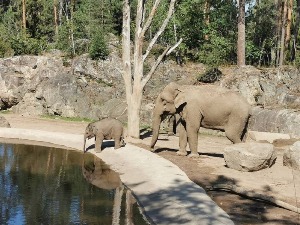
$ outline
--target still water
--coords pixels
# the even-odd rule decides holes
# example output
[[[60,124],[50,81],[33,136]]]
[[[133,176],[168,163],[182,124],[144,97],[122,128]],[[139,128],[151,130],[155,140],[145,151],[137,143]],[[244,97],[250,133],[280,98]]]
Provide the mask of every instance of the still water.
[[[149,224],[143,216],[139,207],[135,200],[127,189],[122,184],[118,174],[108,168],[101,160],[89,153],[84,154],[79,152],[55,148],[28,145],[0,144],[0,224],[15,225],[53,224],[57,225],[76,224],[97,224],[101,225],[118,224],[126,224],[126,220],[137,225]]]

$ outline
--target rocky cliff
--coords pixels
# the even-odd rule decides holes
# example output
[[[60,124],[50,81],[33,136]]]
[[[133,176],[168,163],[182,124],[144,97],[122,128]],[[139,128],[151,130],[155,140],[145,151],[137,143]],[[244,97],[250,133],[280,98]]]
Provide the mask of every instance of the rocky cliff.
[[[108,116],[116,117],[125,122],[127,118],[126,113],[125,88],[121,74],[122,64],[117,41],[110,43],[111,54],[107,60],[94,61],[85,55],[72,59],[67,59],[58,52],[41,56],[22,56],[0,59],[0,110],[10,110],[16,113],[27,115],[41,115],[45,114],[96,119]],[[258,106],[262,108],[254,110],[249,125],[251,129],[266,131],[289,133],[296,137],[300,137],[300,77],[298,69],[289,67],[278,69],[258,69],[248,66],[243,68],[230,67],[219,68],[222,73],[220,80],[215,84],[236,90],[246,97],[253,106]],[[205,67],[201,64],[185,64],[181,66],[170,60],[165,60],[145,87],[141,115],[142,123],[150,124],[153,105],[158,93],[168,82],[175,81],[182,84],[202,85],[196,79],[205,72]],[[145,69],[151,67],[151,60],[145,65]],[[272,126],[265,123],[269,120]]]

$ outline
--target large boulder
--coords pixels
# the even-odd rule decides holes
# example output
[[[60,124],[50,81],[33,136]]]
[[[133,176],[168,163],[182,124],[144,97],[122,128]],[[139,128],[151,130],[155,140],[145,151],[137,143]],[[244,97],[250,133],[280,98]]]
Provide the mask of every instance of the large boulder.
[[[225,162],[228,167],[236,170],[248,172],[257,171],[266,168],[270,167],[274,162],[276,158],[276,153],[272,144],[266,143],[246,142],[248,143],[243,143],[235,144],[228,146],[224,149],[224,156]]]
[[[296,170],[300,170],[300,141],[297,141],[288,149],[284,152],[283,159],[283,165],[291,168]]]
[[[255,106],[252,110],[252,114],[249,120],[248,129],[250,130],[262,132],[281,133],[290,135],[291,138],[300,138],[300,113],[298,110],[286,109],[263,109]]]

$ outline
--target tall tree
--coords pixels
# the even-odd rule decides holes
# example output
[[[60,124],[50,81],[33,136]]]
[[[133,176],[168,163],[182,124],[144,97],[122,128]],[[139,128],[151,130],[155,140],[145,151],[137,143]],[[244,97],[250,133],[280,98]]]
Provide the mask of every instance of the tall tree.
[[[287,14],[287,6],[288,0],[283,0],[282,3],[282,8],[281,6],[282,11],[281,16],[282,14],[281,21],[281,28],[280,45],[280,50],[279,55],[278,66],[282,66],[283,64],[285,53],[285,42],[286,32]]]
[[[53,9],[54,19],[55,33],[56,37],[58,34],[58,15],[57,11],[58,13],[57,8],[57,0],[53,0]]]
[[[22,0],[22,27],[25,31],[26,29],[26,0]]]
[[[286,47],[288,47],[291,37],[291,28],[292,22],[293,6],[293,0],[288,0],[287,5],[287,14],[286,29],[285,46]]]
[[[296,19],[293,30],[293,43],[292,47],[293,46],[291,50],[291,61],[294,61],[296,57],[296,49],[298,38],[298,34],[300,22],[300,0],[297,0],[296,13]]]
[[[238,26],[238,32],[237,51],[237,65],[240,66],[244,66],[245,64],[245,0],[239,0],[239,5]]]
[[[144,63],[154,45],[160,36],[164,31],[174,11],[175,0],[171,0],[169,4],[169,10],[159,29],[149,43],[144,54],[143,53],[144,37],[151,24],[159,6],[161,0],[155,0],[148,15],[145,12],[145,1],[141,0],[138,0],[136,10],[134,43],[133,58],[131,53],[130,38],[130,25],[131,19],[130,10],[131,6],[129,0],[123,0],[123,14],[122,43],[123,55],[122,53],[123,67],[123,71],[122,75],[125,83],[128,120],[128,135],[135,138],[140,138],[140,111],[144,87],[151,77],[164,57],[174,50],[182,41],[181,39],[171,48],[169,45],[158,58],[148,73],[144,76]],[[131,64],[131,59],[133,60]]]

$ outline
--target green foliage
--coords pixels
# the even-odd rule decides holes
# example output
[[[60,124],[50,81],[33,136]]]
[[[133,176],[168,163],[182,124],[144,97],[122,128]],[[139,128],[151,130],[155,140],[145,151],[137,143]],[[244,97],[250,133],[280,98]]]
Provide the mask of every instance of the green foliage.
[[[96,32],[93,36],[91,42],[89,52],[91,58],[94,59],[98,59],[105,60],[109,55],[109,50],[107,44],[103,35],[101,32]]]
[[[11,46],[14,51],[14,54],[17,55],[30,54],[37,55],[41,52],[45,50],[47,45],[45,41],[44,40],[40,40],[33,38],[27,37],[27,35],[23,35],[21,34],[11,38]]]
[[[237,11],[236,6],[233,1],[209,1],[210,5],[209,10],[209,17],[204,12],[206,0],[190,0],[188,1],[181,1],[177,6],[175,17],[175,24],[177,28],[177,33],[178,37],[182,37],[184,41],[181,51],[188,59],[197,61],[212,65],[231,63],[235,62],[236,56],[235,52],[236,38],[236,25],[237,27],[236,19]],[[207,17],[210,19],[206,22]]]
[[[3,57],[9,56],[13,54],[13,50],[10,45],[10,43],[5,41],[1,36],[0,38],[0,58]]]
[[[0,24],[0,58],[3,57],[9,56],[13,54],[13,49],[11,47],[10,43],[7,39],[7,35],[5,35],[6,31],[5,27],[4,26]]]
[[[221,36],[213,35],[211,35],[208,42],[206,42],[201,46],[199,51],[196,56],[198,61],[212,66],[217,66],[223,64],[230,63],[234,63],[235,59],[235,45],[228,39]]]
[[[276,40],[277,36],[276,32],[278,11],[274,1],[270,0],[260,1],[260,4],[257,4],[250,8],[246,20],[246,39],[247,37],[246,46],[246,57],[247,63],[251,63],[253,65],[271,65],[271,51],[276,50],[277,46]]]

